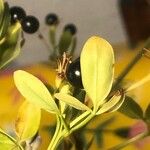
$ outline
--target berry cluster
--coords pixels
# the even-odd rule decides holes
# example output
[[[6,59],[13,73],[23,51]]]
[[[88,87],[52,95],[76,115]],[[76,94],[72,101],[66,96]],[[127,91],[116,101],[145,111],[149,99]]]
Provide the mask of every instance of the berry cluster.
[[[10,8],[11,22],[12,24],[16,22],[16,21],[20,21],[23,31],[27,33],[32,34],[36,32],[39,28],[39,21],[36,17],[29,15],[27,17],[25,10],[22,8],[18,6],[15,6]]]
[[[54,13],[50,13],[46,15],[48,16],[45,17],[45,23],[50,26],[55,25],[53,26],[57,26],[59,24],[59,20],[58,16]],[[75,35],[77,31],[77,29],[75,25],[71,23],[70,24],[66,24],[64,28],[64,31],[68,31],[69,32],[73,35]]]
[[[18,6],[14,6],[10,8],[11,20],[11,22],[12,24],[16,22],[16,21],[20,21],[20,22],[22,26],[23,31],[30,34],[35,33],[39,28],[39,21],[36,17],[29,15],[27,17],[25,10],[22,8]],[[55,25],[55,26],[59,24],[59,20],[57,15],[53,13],[49,13],[45,18],[45,22],[46,24],[52,26],[50,25]],[[64,27],[64,31],[68,31],[69,32],[73,35],[76,34],[77,30],[75,25],[73,24],[68,24]]]

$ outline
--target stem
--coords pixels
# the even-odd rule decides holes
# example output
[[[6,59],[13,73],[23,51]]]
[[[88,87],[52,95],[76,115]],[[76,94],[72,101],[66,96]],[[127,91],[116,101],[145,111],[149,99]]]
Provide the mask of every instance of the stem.
[[[56,45],[56,26],[54,25],[55,26],[50,26],[49,34],[49,38],[52,46],[55,51]]]
[[[47,150],[55,150],[60,142],[63,138],[66,133],[68,136],[69,132],[69,129],[63,117],[64,116],[59,115],[61,116],[57,116],[57,123],[55,133]],[[62,131],[62,127],[64,126],[64,128]]]
[[[37,34],[38,36],[38,37],[43,43],[49,52],[50,48],[50,47],[42,33],[41,33],[39,30]]]
[[[92,113],[88,115],[87,118],[86,118],[82,121],[79,123],[76,124],[78,125],[73,125],[75,126],[71,128],[70,133],[71,133],[80,128],[86,125],[95,115]]]
[[[56,150],[56,149],[58,146],[60,142],[63,138],[62,134],[61,133],[60,131],[57,137],[56,137],[53,143],[53,146],[52,147],[48,147],[48,149],[46,150]]]
[[[142,139],[148,135],[148,132],[144,132],[144,133],[139,134],[132,138],[120,144],[108,149],[109,150],[119,150],[129,145],[130,144],[131,144],[141,139]]]
[[[75,119],[70,123],[70,127],[71,129],[74,125],[75,127],[75,123],[76,124],[82,120],[90,114],[92,112],[87,111],[85,112]]]
[[[55,150],[58,144],[59,143],[55,143],[58,142],[58,138],[60,135],[60,134],[62,127],[61,120],[59,116],[57,114],[57,123],[55,132],[53,137],[49,145],[47,150]]]
[[[65,130],[67,131],[65,132],[69,132],[69,128],[64,119],[62,115],[60,117]]]

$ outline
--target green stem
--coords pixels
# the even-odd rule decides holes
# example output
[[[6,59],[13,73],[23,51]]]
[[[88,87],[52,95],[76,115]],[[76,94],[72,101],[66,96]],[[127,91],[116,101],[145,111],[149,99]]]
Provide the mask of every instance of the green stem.
[[[64,137],[62,135],[60,131],[57,137],[56,137],[53,143],[53,146],[49,149],[46,150],[56,150],[60,142]]]
[[[95,115],[96,114],[90,113],[84,120],[79,123],[76,124],[71,128],[70,133],[71,133],[80,128],[81,128],[87,124]]]
[[[70,127],[71,129],[74,125],[75,127],[75,123],[76,125],[77,123],[82,121],[80,120],[82,120],[90,114],[92,112],[87,111],[85,112],[75,119],[70,123]]]
[[[47,150],[56,150],[57,147],[61,140],[65,137],[69,135],[76,130],[82,127],[88,123],[95,115],[92,113],[88,111],[85,112],[77,118],[71,123],[70,129],[67,127],[65,123],[63,118],[59,116],[57,116],[57,124],[55,133],[49,146]],[[64,128],[62,131],[62,126],[64,126]]]
[[[56,144],[56,140],[58,143],[58,138],[60,134],[62,127],[61,120],[59,116],[57,114],[57,123],[55,132],[53,137],[49,145],[47,150],[55,150],[58,144],[57,142]]]
[[[60,117],[63,125],[67,133],[68,131],[69,133],[69,128],[64,119],[62,115]]]
[[[148,132],[144,132],[144,133],[139,134],[132,138],[120,144],[108,149],[109,150],[119,150],[129,145],[130,144],[131,144],[141,139],[142,139],[148,135]]]

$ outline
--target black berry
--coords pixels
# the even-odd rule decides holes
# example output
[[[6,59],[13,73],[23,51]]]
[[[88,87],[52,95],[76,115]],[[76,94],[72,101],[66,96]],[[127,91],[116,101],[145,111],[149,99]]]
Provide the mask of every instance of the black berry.
[[[21,23],[23,31],[30,34],[35,33],[39,28],[39,24],[40,26],[38,19],[36,17],[32,16],[26,16],[26,19],[25,17]]]
[[[47,15],[45,19],[45,23],[48,25],[57,25],[59,22],[58,16],[56,14],[52,13],[51,13]]]
[[[11,23],[15,23],[16,21],[20,21],[20,22],[26,17],[26,13],[23,8],[22,8],[18,6],[13,6],[15,7],[11,7],[10,10],[11,19]]]
[[[66,74],[67,79],[71,85],[73,85],[75,87],[83,89],[81,88],[83,88],[81,76],[80,60],[80,59],[81,58],[78,58],[70,64],[67,69]]]
[[[66,26],[65,24],[64,31],[69,31],[72,35],[76,34],[77,30],[76,26],[73,24],[67,24]]]

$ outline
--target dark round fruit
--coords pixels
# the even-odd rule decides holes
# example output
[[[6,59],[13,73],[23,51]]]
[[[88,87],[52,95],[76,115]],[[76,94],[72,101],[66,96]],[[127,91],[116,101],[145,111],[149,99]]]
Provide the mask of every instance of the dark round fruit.
[[[77,30],[76,26],[73,24],[67,24],[66,26],[65,24],[64,31],[69,31],[72,35],[76,34]]]
[[[26,16],[22,21],[21,23],[23,31],[30,34],[35,33],[39,28],[39,24],[40,26],[38,19],[36,17],[32,16]]]
[[[67,79],[71,85],[73,85],[75,87],[83,89],[81,88],[83,88],[81,76],[80,60],[80,59],[81,58],[78,58],[70,64],[67,69],[66,74]]]
[[[23,8],[22,8],[18,6],[14,6],[10,8],[11,22],[11,23],[15,23],[16,21],[20,21],[20,22],[26,17],[26,13]]]
[[[52,13],[51,13],[47,15],[45,19],[45,23],[48,25],[57,25],[59,22],[58,16],[56,14]]]

